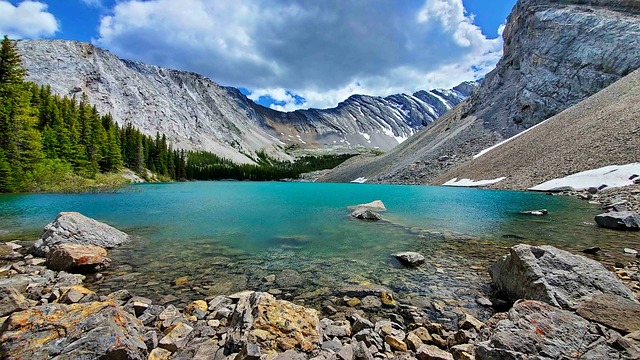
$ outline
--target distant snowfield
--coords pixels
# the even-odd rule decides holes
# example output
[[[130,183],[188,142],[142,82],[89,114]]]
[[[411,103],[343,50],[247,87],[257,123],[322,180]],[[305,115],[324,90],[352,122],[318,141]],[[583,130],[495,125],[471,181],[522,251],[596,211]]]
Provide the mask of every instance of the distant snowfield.
[[[622,187],[634,184],[634,179],[640,176],[640,163],[632,163],[624,165],[613,165],[581,172],[564,177],[551,180],[528,189],[534,191],[561,191],[568,190],[581,191],[593,187],[598,188],[605,184],[608,188]]]
[[[360,184],[364,183],[369,180],[368,179],[364,177],[359,177],[359,178],[352,180],[351,183],[360,183]]]
[[[501,177],[496,179],[488,180],[482,180],[460,179],[454,178],[442,184],[443,186],[464,187],[479,187],[491,185],[499,182],[507,178],[505,177]]]

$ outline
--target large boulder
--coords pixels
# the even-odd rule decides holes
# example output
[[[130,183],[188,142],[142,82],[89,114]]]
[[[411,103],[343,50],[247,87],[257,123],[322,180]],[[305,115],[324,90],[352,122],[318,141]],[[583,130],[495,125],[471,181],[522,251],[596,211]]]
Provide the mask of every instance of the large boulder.
[[[631,359],[633,355],[613,347],[615,340],[604,337],[597,326],[569,311],[563,310],[538,301],[528,300],[522,300],[515,304],[504,319],[497,321],[491,329],[487,329],[482,335],[476,351],[476,360],[517,359]]]
[[[367,209],[376,212],[382,212],[387,211],[387,209],[383,202],[380,200],[375,200],[369,203],[359,204],[354,206],[350,206],[349,209],[354,210],[358,208]]]
[[[276,300],[271,294],[259,292],[243,293],[238,299],[233,312],[230,316],[230,324],[235,334],[232,338],[241,339],[237,344],[240,348],[247,343],[257,344],[262,349],[266,351],[284,351],[294,349],[310,352],[318,348],[322,340],[320,324],[317,311],[312,309],[296,305],[290,302],[282,300]]]
[[[614,294],[631,301],[637,302],[632,292],[612,273],[606,270],[603,265],[593,260],[561,250],[551,246],[533,246],[522,244],[511,247],[510,255],[505,255],[491,266],[489,271],[495,285],[512,301],[522,299],[539,300],[564,309],[576,309],[581,300],[597,294]]]
[[[83,245],[68,243],[56,245],[48,252],[46,266],[53,270],[86,273],[101,271],[110,265],[111,261],[107,256],[107,251],[102,247],[91,245]]]
[[[356,208],[351,214],[351,216],[357,219],[364,220],[374,221],[381,220],[382,218],[378,213],[369,209],[365,208]]]
[[[85,245],[93,245],[105,248],[112,248],[121,245],[129,240],[129,236],[123,232],[103,223],[94,220],[76,212],[61,212],[53,222],[45,226],[44,232],[34,245],[32,251],[35,255],[45,257],[53,246],[62,243],[69,243]]]
[[[640,215],[634,212],[628,211],[621,211],[617,212],[610,212],[597,215],[595,218],[596,223],[601,227],[618,230],[635,231],[640,231]]]
[[[144,325],[132,315],[124,311],[113,302],[92,302],[94,303],[68,305],[58,304],[51,304],[32,307],[27,310],[13,313],[6,321],[0,331],[0,356],[4,359],[121,359],[140,360],[147,359],[147,349],[142,337]]]

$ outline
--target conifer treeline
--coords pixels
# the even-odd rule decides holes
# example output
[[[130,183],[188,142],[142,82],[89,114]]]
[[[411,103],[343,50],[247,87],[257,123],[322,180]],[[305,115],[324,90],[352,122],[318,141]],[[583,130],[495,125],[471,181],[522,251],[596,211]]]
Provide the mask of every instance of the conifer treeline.
[[[164,135],[152,137],[143,134],[130,124],[121,129],[109,115],[100,115],[95,107],[90,105],[85,94],[80,99],[54,96],[49,86],[40,87],[35,84],[24,81],[25,71],[21,66],[20,58],[12,41],[5,36],[0,51],[0,192],[30,191],[40,188],[38,182],[68,179],[67,172],[81,178],[92,179],[102,173],[115,172],[124,166],[143,176],[147,175],[147,169],[164,180],[208,180],[229,179],[263,181],[297,177],[302,173],[336,166],[352,155],[330,155],[318,157],[306,157],[294,163],[274,160],[264,153],[258,153],[258,165],[239,165],[208,152],[189,152],[173,150]]]

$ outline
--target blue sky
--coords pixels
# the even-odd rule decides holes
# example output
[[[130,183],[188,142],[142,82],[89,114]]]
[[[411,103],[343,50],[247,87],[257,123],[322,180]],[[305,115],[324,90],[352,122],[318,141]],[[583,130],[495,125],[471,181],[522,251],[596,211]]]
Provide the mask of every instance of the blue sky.
[[[422,89],[453,86],[462,81],[481,77],[494,67],[501,54],[500,28],[517,0],[322,0],[235,0],[231,1],[187,0],[52,0],[32,1],[0,0],[0,31],[15,38],[49,38],[89,41],[122,57],[168,67],[198,72],[223,85],[238,87],[253,100],[279,110],[291,110],[310,107],[331,107],[355,93],[384,96],[400,92],[409,93]]]

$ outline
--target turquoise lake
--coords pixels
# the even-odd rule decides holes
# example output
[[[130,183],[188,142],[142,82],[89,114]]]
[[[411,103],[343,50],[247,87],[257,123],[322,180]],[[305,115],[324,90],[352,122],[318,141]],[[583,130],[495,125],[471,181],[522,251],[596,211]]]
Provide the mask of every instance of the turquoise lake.
[[[246,289],[271,291],[282,297],[312,304],[333,297],[340,297],[340,288],[352,285],[384,285],[408,301],[442,301],[445,305],[473,307],[475,297],[488,294],[490,281],[486,269],[494,260],[508,252],[508,247],[517,243],[548,244],[576,252],[587,247],[600,246],[603,250],[597,259],[607,264],[624,258],[621,251],[626,247],[640,248],[640,235],[600,229],[593,224],[593,217],[600,210],[586,202],[571,198],[534,193],[423,186],[309,183],[193,182],[185,183],[132,185],[115,194],[33,194],[0,196],[0,240],[35,240],[60,211],[76,211],[132,234],[133,242],[111,251],[112,265],[103,278],[90,284],[92,289],[104,294],[123,287],[135,294],[161,301],[170,294],[179,296],[181,302],[216,294],[227,294]],[[389,210],[382,214],[387,221],[365,222],[350,218],[347,206],[381,199]],[[418,251],[427,257],[427,264],[417,269],[405,269],[390,254],[402,251]],[[521,215],[520,210],[549,209],[549,215],[542,217]],[[187,284],[175,285],[174,279],[188,276]],[[276,281],[269,281],[268,275],[276,275]]]

